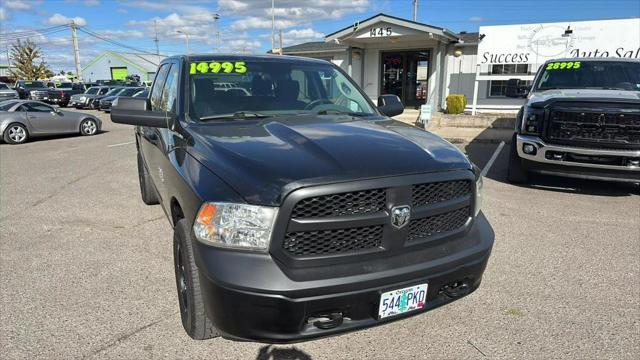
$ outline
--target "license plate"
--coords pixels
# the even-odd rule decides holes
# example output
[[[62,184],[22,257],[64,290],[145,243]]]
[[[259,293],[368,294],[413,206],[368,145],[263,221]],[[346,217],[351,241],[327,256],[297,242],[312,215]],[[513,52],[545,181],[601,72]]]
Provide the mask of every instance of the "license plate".
[[[426,299],[428,284],[420,284],[383,293],[380,297],[379,314],[379,319],[397,315],[424,308],[426,303]]]

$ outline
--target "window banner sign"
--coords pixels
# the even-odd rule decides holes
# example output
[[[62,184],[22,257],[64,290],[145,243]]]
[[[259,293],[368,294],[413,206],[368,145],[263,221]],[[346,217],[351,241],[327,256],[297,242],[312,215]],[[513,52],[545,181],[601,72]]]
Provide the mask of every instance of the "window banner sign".
[[[585,57],[604,57],[640,59],[640,18],[626,19],[530,24],[490,26],[481,26],[479,30],[481,40],[478,47],[478,64],[484,65],[493,64],[541,64],[550,59]]]

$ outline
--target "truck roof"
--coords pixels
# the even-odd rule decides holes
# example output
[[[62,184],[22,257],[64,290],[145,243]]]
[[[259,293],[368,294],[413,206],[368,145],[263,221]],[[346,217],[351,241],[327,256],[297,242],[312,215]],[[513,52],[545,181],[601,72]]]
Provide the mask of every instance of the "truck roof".
[[[603,57],[578,57],[576,58],[560,58],[548,60],[544,63],[563,61],[596,61],[617,62],[640,62],[640,59],[628,58]]]
[[[166,58],[162,61],[178,58],[183,58],[187,61],[212,60],[236,60],[240,59],[248,61],[255,61],[257,62],[262,61],[275,62],[280,61],[289,63],[294,62],[305,63],[326,64],[327,60],[315,59],[306,57],[285,55],[255,55],[233,54],[192,54],[188,55],[178,55]]]

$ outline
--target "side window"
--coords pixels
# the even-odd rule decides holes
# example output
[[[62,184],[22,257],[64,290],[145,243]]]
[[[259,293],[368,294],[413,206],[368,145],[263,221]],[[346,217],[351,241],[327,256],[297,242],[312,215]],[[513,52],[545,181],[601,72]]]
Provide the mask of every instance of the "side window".
[[[162,92],[163,87],[171,64],[163,64],[160,68],[157,74],[152,87],[150,97],[151,106],[154,111],[158,110],[160,107]]]
[[[109,88],[103,88],[99,91],[99,95],[103,95],[107,93],[109,90]]]
[[[49,112],[53,111],[53,109],[47,105],[35,103],[29,103],[23,105],[27,107],[27,111],[32,112]]]
[[[160,108],[165,111],[175,113],[176,104],[175,104],[178,86],[178,72],[179,66],[174,64],[171,68],[167,75],[164,87],[161,98],[161,104]]]

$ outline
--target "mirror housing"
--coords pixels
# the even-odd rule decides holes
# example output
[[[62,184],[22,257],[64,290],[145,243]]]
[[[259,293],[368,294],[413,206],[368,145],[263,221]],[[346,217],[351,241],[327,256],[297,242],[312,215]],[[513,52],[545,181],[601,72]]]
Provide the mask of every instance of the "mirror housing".
[[[145,98],[119,97],[112,103],[111,116],[111,121],[115,123],[158,128],[167,128],[167,124],[171,120],[172,116],[163,112],[151,111],[149,99]]]
[[[507,84],[505,96],[508,97],[513,98],[526,97],[530,91],[530,87],[525,85],[523,81],[519,79],[514,79],[507,80]]]
[[[385,94],[387,95],[382,95],[378,97],[378,110],[383,114],[389,117],[395,116],[403,113],[404,109],[404,105],[402,103],[400,99],[397,95],[389,94]]]

